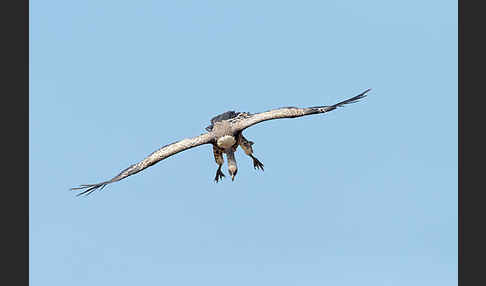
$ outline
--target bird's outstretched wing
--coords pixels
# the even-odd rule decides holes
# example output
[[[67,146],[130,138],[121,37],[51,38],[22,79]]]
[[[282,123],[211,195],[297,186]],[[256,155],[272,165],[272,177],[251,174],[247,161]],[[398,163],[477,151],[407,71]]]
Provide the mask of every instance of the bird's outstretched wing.
[[[246,117],[238,117],[233,123],[233,130],[238,132],[243,130],[258,123],[269,120],[285,118],[292,118],[315,114],[328,112],[346,104],[353,103],[357,102],[360,99],[364,98],[371,89],[367,89],[367,90],[356,96],[346,100],[330,106],[320,106],[305,108],[289,107],[285,107],[271,110],[264,112],[253,114]]]
[[[118,175],[107,181],[95,184],[88,184],[80,185],[79,187],[71,188],[71,190],[84,190],[78,195],[89,194],[98,189],[103,189],[106,185],[123,179],[129,176],[137,173],[153,165],[162,160],[180,152],[197,146],[209,143],[213,140],[214,135],[210,133],[206,133],[199,136],[178,141],[164,146],[147,156],[144,160],[132,165],[119,173]]]

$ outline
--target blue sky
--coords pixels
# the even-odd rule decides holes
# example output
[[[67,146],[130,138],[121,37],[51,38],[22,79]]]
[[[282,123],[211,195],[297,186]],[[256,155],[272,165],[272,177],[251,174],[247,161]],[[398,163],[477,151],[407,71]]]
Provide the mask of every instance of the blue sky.
[[[30,215],[30,285],[439,285],[457,285],[457,1],[72,1],[30,1]],[[216,166],[210,145],[185,151],[88,197],[76,197],[69,187],[106,180],[168,142],[202,134],[211,117],[227,110],[259,112],[278,107],[330,105],[369,89],[369,96],[360,102],[322,115],[265,122],[248,129],[244,135],[254,142],[255,156],[265,164],[265,172],[254,170],[250,160],[240,149],[236,156],[240,168],[235,181],[213,182]]]

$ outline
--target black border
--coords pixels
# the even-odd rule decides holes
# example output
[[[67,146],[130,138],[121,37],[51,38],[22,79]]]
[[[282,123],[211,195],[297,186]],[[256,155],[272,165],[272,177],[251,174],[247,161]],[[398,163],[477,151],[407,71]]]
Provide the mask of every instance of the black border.
[[[484,79],[484,71],[481,57],[484,53],[485,49],[483,42],[484,29],[481,21],[484,17],[480,6],[474,7],[471,2],[459,1],[458,6],[458,144],[458,279],[459,285],[475,285],[484,284],[482,274],[484,265],[481,248],[485,238],[483,233],[484,225],[483,212],[485,201],[478,197],[485,191],[484,183],[477,181],[483,177],[483,164],[475,165],[471,158],[481,162],[479,150],[484,149],[485,143],[483,139],[484,127],[484,107],[479,101],[484,97],[483,92],[484,87],[479,85]],[[471,139],[466,139],[466,134],[473,134]]]
[[[2,201],[1,216],[3,220],[3,225],[1,233],[2,243],[4,251],[2,273],[2,281],[7,284],[22,285],[28,285],[29,279],[29,236],[29,140],[29,9],[29,0],[20,0],[18,1],[5,1],[2,5],[2,15],[1,20],[2,24],[2,57],[3,61],[2,68],[2,110],[1,114],[2,124],[2,165],[4,169],[2,173],[3,185],[2,190]]]

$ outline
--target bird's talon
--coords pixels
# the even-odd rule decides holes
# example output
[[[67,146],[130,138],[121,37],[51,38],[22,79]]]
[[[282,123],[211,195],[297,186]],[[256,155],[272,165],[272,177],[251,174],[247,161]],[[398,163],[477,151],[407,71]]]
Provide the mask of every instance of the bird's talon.
[[[264,165],[257,159],[255,158],[253,159],[254,169],[262,169],[260,170],[264,171]]]
[[[223,172],[219,169],[218,169],[216,173],[216,175],[215,179],[216,183],[220,181],[218,180],[222,180],[225,176]]]

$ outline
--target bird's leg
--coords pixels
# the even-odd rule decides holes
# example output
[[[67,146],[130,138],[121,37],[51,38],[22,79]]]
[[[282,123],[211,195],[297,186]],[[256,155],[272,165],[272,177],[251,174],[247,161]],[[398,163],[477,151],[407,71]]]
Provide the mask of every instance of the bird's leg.
[[[214,157],[216,162],[219,166],[216,172],[216,175],[214,180],[217,182],[224,177],[225,177],[224,173],[221,170],[221,168],[224,162],[223,155],[223,150],[214,145],[213,146],[213,151]]]
[[[254,168],[257,169],[262,169],[260,170],[264,171],[264,167],[263,163],[262,163],[256,158],[252,155],[248,155],[253,159]]]
[[[222,165],[219,165],[219,166],[216,172],[215,181],[217,182],[224,177],[225,177],[224,173],[221,170]]]
[[[246,155],[250,156],[252,158],[254,167],[256,169],[261,169],[262,171],[264,170],[264,166],[257,158],[253,156],[253,151],[252,146],[254,143],[254,142],[247,140],[241,133],[238,139],[238,143],[244,151]]]

